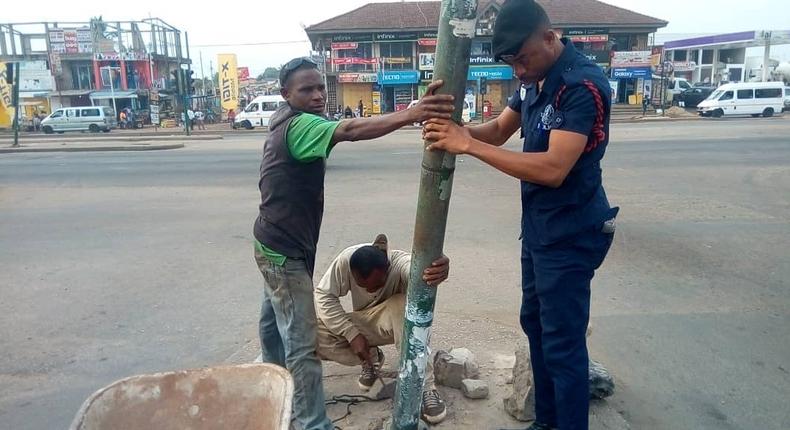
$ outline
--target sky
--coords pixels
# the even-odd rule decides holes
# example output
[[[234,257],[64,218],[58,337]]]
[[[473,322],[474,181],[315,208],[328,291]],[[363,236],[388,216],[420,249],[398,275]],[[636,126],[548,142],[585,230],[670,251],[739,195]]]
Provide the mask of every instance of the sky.
[[[238,54],[238,66],[249,66],[254,77],[268,66],[277,66],[296,56],[308,54],[309,46],[303,28],[377,0],[320,0],[192,2],[149,0],[134,0],[129,7],[118,7],[121,3],[109,1],[89,1],[35,0],[35,7],[29,7],[23,2],[14,2],[3,7],[1,22],[76,21],[88,21],[90,17],[102,15],[106,21],[117,20],[135,20],[150,17],[159,17],[170,24],[189,32],[190,52],[197,75],[209,76],[211,65],[216,70],[216,55],[225,52]],[[790,21],[786,12],[787,0],[730,0],[704,1],[672,0],[651,1],[645,0],[604,0],[611,4],[668,21],[670,25],[659,32],[677,34],[700,33],[723,33],[759,29],[790,30]]]

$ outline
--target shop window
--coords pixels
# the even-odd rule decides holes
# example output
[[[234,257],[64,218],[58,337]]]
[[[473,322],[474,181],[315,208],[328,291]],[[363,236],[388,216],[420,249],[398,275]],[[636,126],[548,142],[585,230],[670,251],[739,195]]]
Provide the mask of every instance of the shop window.
[[[689,61],[692,61],[698,64],[699,64],[699,51],[697,50],[693,50],[689,52]]]
[[[373,58],[373,43],[358,43],[356,49],[346,49],[334,51],[337,58],[354,58],[369,59]],[[356,72],[375,71],[375,64],[342,64],[335,67],[337,71]]]
[[[380,51],[380,56],[384,62],[384,68],[388,70],[402,70],[413,69],[413,42],[390,42],[388,43],[380,43],[379,47]]]
[[[674,51],[673,58],[674,61],[686,61],[688,56],[688,51],[684,50],[680,50],[678,51]]]
[[[93,69],[91,63],[78,63],[71,66],[72,84],[74,89],[88,90],[93,89],[94,85],[93,73]]]
[[[471,49],[471,55],[476,56],[491,55],[492,51],[492,43],[489,41],[473,41]]]

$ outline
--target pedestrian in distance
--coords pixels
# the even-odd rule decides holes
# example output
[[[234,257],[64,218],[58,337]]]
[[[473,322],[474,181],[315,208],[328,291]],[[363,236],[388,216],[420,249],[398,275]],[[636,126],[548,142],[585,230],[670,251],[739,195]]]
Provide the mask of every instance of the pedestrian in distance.
[[[188,108],[187,112],[187,116],[189,120],[189,124],[190,130],[194,130],[195,120],[195,112],[190,108]]]
[[[495,58],[510,65],[522,83],[502,113],[494,120],[477,126],[463,127],[444,119],[430,119],[424,127],[424,137],[433,142],[429,148],[470,155],[506,174],[520,180],[522,205],[521,232],[522,300],[519,322],[528,337],[534,379],[536,420],[529,430],[587,430],[589,406],[588,355],[585,336],[589,318],[591,280],[604,259],[613,240],[614,222],[618,209],[610,206],[602,184],[601,163],[609,138],[610,86],[601,69],[576,50],[570,40],[561,38],[541,6],[533,0],[508,0],[503,5],[495,24],[492,45]],[[520,128],[524,143],[522,152],[514,152],[500,147]]]
[[[258,216],[254,224],[255,259],[263,276],[263,297],[259,326],[263,362],[284,366],[293,374],[294,386],[293,417],[303,430],[330,430],[334,428],[326,413],[322,381],[322,364],[316,353],[317,339],[317,323],[314,303],[312,278],[315,264],[316,247],[322,222],[326,160],[339,142],[370,140],[383,136],[411,123],[434,118],[449,119],[454,108],[452,96],[432,94],[442,83],[438,81],[429,85],[427,93],[414,108],[373,118],[357,118],[332,122],[325,117],[327,91],[317,64],[308,58],[295,58],[284,65],[280,72],[281,94],[286,101],[272,116],[261,162],[259,186],[261,197]]]
[[[228,120],[231,129],[235,129],[235,118],[236,116],[235,111],[234,109],[230,109],[228,112]]]
[[[197,124],[198,128],[198,130],[206,130],[205,125],[205,117],[204,113],[200,110],[199,110],[195,112],[195,120]]]

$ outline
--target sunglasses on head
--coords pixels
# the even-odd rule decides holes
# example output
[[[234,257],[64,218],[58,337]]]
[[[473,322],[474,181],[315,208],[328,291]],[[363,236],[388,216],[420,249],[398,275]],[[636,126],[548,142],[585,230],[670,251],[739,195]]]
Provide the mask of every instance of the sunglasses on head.
[[[318,64],[312,60],[306,57],[299,57],[291,60],[282,67],[284,73],[283,80],[286,80],[290,73],[291,73],[300,67],[306,64],[316,68],[318,68]]]

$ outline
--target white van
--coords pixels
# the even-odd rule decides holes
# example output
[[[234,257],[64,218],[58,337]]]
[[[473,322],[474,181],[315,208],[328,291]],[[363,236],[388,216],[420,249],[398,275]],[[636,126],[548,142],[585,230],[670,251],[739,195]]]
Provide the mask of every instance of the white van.
[[[270,119],[278,107],[286,103],[284,99],[279,95],[267,95],[254,98],[241,112],[236,115],[234,123],[234,128],[238,127],[242,127],[249,130],[257,126],[264,127],[268,127]]]
[[[762,116],[769,117],[782,111],[784,104],[784,84],[780,82],[746,82],[742,83],[725,84],[719,87],[705,100],[698,104],[698,113],[702,116],[720,117],[726,115],[750,115],[754,117]]]
[[[96,132],[100,131],[107,132],[117,127],[117,121],[114,110],[110,107],[96,106],[84,106],[80,107],[75,107],[61,108],[54,111],[46,118],[41,123],[42,130],[48,135],[55,132],[62,133],[66,131],[87,131]]]

